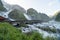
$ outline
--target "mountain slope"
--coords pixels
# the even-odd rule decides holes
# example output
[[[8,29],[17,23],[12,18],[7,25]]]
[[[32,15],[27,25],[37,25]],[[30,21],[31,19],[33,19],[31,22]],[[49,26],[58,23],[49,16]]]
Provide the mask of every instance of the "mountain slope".
[[[7,11],[5,7],[4,9],[4,6],[1,0],[0,1],[0,11]]]
[[[56,16],[55,20],[58,21],[60,21],[60,11],[56,13],[58,14],[54,15]]]
[[[32,20],[38,20],[45,21],[49,21],[50,19],[46,14],[42,13],[38,13],[35,9],[31,8],[27,10],[27,15],[29,15],[30,16]]]
[[[15,9],[13,10],[8,14],[9,18],[16,20],[26,20],[26,19],[23,12],[22,12],[19,10]]]

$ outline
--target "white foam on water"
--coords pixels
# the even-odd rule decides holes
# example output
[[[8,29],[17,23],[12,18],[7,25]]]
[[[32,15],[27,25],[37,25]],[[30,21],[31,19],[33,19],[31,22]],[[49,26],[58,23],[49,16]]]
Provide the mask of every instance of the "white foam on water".
[[[23,28],[22,32],[26,33],[29,32],[33,31],[37,31],[42,34],[43,34],[43,37],[51,36],[52,38],[52,36],[55,37],[56,35],[57,34],[49,33],[46,31],[44,31],[38,28],[33,25],[29,25],[28,24],[29,28]],[[29,30],[28,31],[28,29],[29,29]]]
[[[25,12],[24,15],[25,16],[27,20],[31,20],[31,19]]]

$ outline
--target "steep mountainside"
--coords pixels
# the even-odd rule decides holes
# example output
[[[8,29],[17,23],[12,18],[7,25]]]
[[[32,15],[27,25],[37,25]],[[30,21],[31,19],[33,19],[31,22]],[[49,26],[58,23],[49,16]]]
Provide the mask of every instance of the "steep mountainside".
[[[32,20],[40,20],[45,21],[49,21],[50,19],[46,14],[42,13],[38,13],[35,9],[31,8],[27,10],[27,15],[29,15],[30,16]]]
[[[56,16],[55,20],[58,21],[60,21],[60,11],[56,13],[58,14],[54,15]]]
[[[6,8],[5,9],[1,0],[0,1],[0,11],[7,11]]]
[[[15,9],[13,10],[8,14],[9,18],[11,18],[15,20],[26,20],[26,19],[23,12],[22,12],[19,10]]]

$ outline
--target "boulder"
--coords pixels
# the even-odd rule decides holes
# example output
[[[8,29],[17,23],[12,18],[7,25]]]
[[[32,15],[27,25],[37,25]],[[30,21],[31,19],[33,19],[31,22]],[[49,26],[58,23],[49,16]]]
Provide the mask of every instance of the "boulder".
[[[32,20],[38,20],[45,21],[49,21],[50,19],[46,14],[42,13],[38,13],[35,9],[31,8],[27,10],[27,15],[29,15],[30,16]]]
[[[47,15],[43,13],[39,13],[37,17],[37,19],[41,20],[45,22],[49,21],[50,19],[48,15],[47,17]]]
[[[8,14],[9,18],[16,20],[26,20],[26,19],[23,12],[22,12],[19,10],[15,9],[13,10]]]
[[[30,7],[27,11],[27,15],[29,15],[32,20],[39,20],[37,19],[36,19],[38,15],[37,16],[38,13],[35,9],[31,8]]]

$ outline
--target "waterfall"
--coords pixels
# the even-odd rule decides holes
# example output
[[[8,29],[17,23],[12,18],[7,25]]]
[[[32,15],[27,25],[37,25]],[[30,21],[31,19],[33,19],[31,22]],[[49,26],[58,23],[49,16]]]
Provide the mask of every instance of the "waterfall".
[[[4,18],[8,18],[9,20],[14,21],[14,19],[9,18],[8,14],[14,9],[10,9],[12,8],[8,6],[11,6],[5,2],[3,1],[5,0],[1,0],[4,6],[5,9],[6,7],[7,11],[5,12],[0,12],[0,16],[3,16]]]
[[[11,5],[7,3],[3,0],[2,1],[2,2],[4,6],[7,10],[10,10]]]
[[[44,30],[37,28],[40,27],[47,28],[48,27],[52,29],[52,28],[56,27],[55,28],[60,30],[60,22],[57,22],[53,20],[52,20],[48,22],[44,22],[40,24],[41,23],[35,24],[31,24],[33,25],[28,24],[29,27],[27,28],[22,27],[21,29],[23,33],[25,33],[33,31],[37,31],[42,34],[43,34],[44,38],[46,36],[55,36],[53,37],[58,36],[60,37],[60,34],[57,33],[59,32],[55,33],[50,33]],[[7,12],[0,12],[0,16],[2,16],[6,18],[8,18],[12,21],[16,21],[15,20],[10,18],[8,15],[13,9],[9,9],[11,8],[7,7],[7,4],[3,1],[5,0],[2,0],[3,3],[5,8],[7,9]],[[29,14],[28,16],[25,12],[24,15],[25,16],[27,20],[32,20],[32,19]],[[53,26],[54,26],[55,27],[53,27]],[[57,31],[58,31],[58,30],[57,29]]]
[[[27,20],[32,20],[30,16],[25,13],[24,12],[24,16],[25,16]]]

